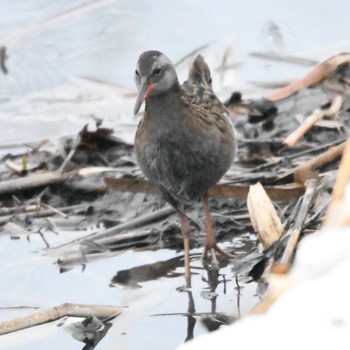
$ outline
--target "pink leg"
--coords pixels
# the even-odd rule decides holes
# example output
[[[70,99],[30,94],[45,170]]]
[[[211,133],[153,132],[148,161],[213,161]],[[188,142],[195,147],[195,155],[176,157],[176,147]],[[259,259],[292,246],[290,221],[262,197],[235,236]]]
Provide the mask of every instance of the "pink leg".
[[[201,258],[205,258],[207,255],[207,251],[210,250],[211,252],[213,263],[217,264],[217,260],[216,256],[215,251],[227,257],[231,258],[235,257],[234,256],[226,252],[217,246],[216,239],[212,229],[212,221],[210,212],[209,207],[209,205],[208,194],[204,195],[202,199],[204,210],[205,215],[206,237],[206,242],[204,250]]]
[[[185,214],[181,213],[179,213],[180,222],[180,226],[183,237],[184,242],[185,260],[185,276],[186,286],[187,288],[191,288],[191,280],[190,259],[190,254],[189,256],[190,248],[190,228],[189,221]]]

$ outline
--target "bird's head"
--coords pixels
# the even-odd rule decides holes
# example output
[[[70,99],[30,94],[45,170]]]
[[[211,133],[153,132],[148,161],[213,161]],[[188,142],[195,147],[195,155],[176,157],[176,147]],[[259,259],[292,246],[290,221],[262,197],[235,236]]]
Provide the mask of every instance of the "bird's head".
[[[158,51],[145,51],[139,58],[135,72],[135,80],[139,91],[135,105],[134,114],[137,114],[143,103],[150,96],[158,95],[164,93],[169,90],[172,86],[178,82],[176,72],[173,64],[164,54]]]

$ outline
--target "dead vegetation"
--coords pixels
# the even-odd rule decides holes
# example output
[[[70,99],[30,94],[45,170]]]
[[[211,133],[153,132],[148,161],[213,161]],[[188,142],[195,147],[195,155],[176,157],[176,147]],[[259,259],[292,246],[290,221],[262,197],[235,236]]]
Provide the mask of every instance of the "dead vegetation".
[[[343,192],[349,177],[349,145],[347,141],[350,122],[350,61],[347,53],[342,53],[316,65],[305,77],[260,100],[246,100],[236,92],[226,103],[238,133],[239,145],[238,159],[220,183],[211,189],[210,193],[214,216],[214,227],[219,239],[228,241],[243,232],[256,232],[264,250],[257,253],[257,247],[249,254],[237,256],[233,264],[233,275],[247,275],[256,280],[270,271],[272,278],[289,271],[299,240],[305,235],[311,234],[323,225],[341,225],[349,217],[336,215],[343,209]],[[0,197],[1,201],[0,220],[2,231],[14,238],[39,233],[45,242],[45,234],[68,226],[76,229],[94,225],[96,231],[53,248],[47,243],[45,254],[57,257],[57,264],[62,272],[77,264],[85,265],[90,261],[112,256],[128,249],[157,249],[165,247],[181,249],[182,239],[174,209],[164,205],[148,181],[144,179],[136,163],[132,147],[113,136],[112,130],[103,128],[98,124],[93,132],[84,127],[76,139],[64,139],[56,152],[46,151],[44,142],[33,145],[24,154],[7,154],[1,161]],[[195,207],[190,214],[192,229],[191,246],[202,246],[201,227],[197,224]],[[112,283],[137,284],[136,275],[141,273],[137,270],[113,277]],[[156,278],[163,275],[157,266],[146,266]],[[277,295],[272,292],[273,296],[260,309],[265,309]],[[179,265],[177,261],[165,264],[170,268]],[[338,175],[339,161],[343,154],[341,167]],[[9,331],[21,328],[13,327]]]

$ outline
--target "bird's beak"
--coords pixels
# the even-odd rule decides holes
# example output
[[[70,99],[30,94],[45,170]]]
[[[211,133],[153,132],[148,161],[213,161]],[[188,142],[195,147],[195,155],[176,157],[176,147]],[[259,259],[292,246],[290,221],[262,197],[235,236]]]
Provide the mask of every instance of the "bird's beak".
[[[143,103],[148,97],[152,91],[154,87],[154,84],[149,82],[148,83],[146,79],[141,79],[141,82],[139,91],[135,105],[134,110],[134,115],[136,115],[139,111]]]

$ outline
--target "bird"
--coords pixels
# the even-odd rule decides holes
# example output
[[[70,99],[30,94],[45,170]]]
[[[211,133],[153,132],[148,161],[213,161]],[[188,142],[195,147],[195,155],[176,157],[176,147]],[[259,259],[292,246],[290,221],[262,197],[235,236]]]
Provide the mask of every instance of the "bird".
[[[206,241],[202,256],[204,259],[211,251],[212,261],[217,264],[216,252],[233,257],[218,246],[212,227],[212,221],[209,207],[208,190],[220,180],[233,163],[237,150],[235,131],[226,108],[213,92],[210,70],[208,66],[201,55],[197,56],[190,69],[188,79],[180,86],[174,65],[164,53],[154,50],[142,52],[139,57],[135,72],[135,80],[138,90],[134,111],[134,115],[138,114],[141,107],[145,102],[145,109],[136,131],[134,145],[137,161],[142,172],[170,205],[175,208],[180,220],[180,226],[184,241],[185,261],[185,275],[186,287],[191,287],[190,252],[190,223],[185,210],[186,206],[201,199],[204,207],[206,235]]]

